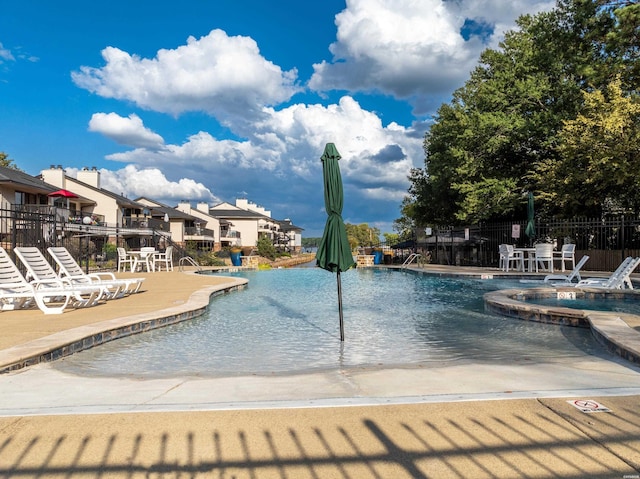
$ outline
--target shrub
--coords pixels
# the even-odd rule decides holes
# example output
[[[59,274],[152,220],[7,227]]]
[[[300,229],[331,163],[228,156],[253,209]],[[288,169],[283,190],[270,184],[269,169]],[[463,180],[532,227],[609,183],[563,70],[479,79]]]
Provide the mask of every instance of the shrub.
[[[226,264],[224,260],[217,257],[215,253],[211,252],[200,252],[195,259],[198,264],[202,266],[223,266]]]
[[[275,248],[273,244],[269,238],[265,236],[259,238],[256,245],[259,255],[266,258],[270,260],[275,260],[277,253]]]

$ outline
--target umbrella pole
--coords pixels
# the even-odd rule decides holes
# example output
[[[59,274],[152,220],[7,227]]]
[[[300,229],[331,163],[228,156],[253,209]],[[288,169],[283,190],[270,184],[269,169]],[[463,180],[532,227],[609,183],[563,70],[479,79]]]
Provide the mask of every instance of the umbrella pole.
[[[340,335],[340,340],[344,342],[344,332],[343,319],[342,298],[341,283],[340,270],[337,273],[337,278],[338,300],[339,313]]]

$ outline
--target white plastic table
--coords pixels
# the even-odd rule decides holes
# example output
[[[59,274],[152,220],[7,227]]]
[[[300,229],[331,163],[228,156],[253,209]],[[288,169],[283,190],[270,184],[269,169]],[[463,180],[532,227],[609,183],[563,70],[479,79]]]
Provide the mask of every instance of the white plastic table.
[[[138,266],[141,265],[148,272],[154,271],[153,257],[156,252],[154,249],[149,250],[131,250],[127,252],[133,257],[133,262],[131,267],[131,271],[136,271]]]
[[[530,248],[525,247],[523,248],[514,248],[514,252],[522,252],[524,258],[522,263],[526,271],[531,272],[535,270],[535,253],[536,249],[532,247]]]

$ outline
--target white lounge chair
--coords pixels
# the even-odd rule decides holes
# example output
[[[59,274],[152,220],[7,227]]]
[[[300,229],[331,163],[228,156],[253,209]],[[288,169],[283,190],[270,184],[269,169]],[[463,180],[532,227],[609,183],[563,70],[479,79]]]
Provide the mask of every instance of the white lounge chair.
[[[0,310],[12,310],[31,307],[34,303],[45,314],[61,314],[75,297],[76,292],[73,288],[65,287],[61,281],[57,279],[53,281],[37,281],[27,282],[4,248],[0,248]]]
[[[58,266],[58,276],[62,278],[67,278],[75,284],[90,284],[104,286],[108,288],[109,293],[107,299],[117,298],[132,293],[138,292],[145,278],[137,278],[117,279],[113,273],[109,272],[102,272],[86,274],[81,267],[65,247],[50,247],[46,249]]]
[[[633,285],[630,276],[632,273],[640,263],[640,258],[627,257],[611,275],[607,278],[590,278],[579,281],[576,285],[578,287],[588,287],[614,289],[623,289],[626,287],[629,289],[633,289]]]
[[[559,274],[550,274],[545,276],[544,281],[546,283],[550,283],[554,286],[566,285],[570,285],[574,283],[574,279],[577,282],[581,281],[580,270],[588,260],[589,256],[585,254],[574,268],[569,275]]]
[[[27,270],[27,279],[39,282],[50,282],[52,283],[56,281],[60,284],[73,291],[74,307],[87,307],[96,305],[104,296],[109,294],[109,289],[105,286],[76,284],[67,278],[60,278],[37,247],[17,247],[13,250]]]

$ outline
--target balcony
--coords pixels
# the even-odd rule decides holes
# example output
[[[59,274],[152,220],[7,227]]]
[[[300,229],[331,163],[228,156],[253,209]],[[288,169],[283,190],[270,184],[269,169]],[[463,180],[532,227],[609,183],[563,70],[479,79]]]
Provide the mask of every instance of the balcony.
[[[221,234],[220,241],[223,246],[241,246],[241,233],[237,231],[229,230],[221,230]]]
[[[123,217],[119,224],[108,224],[105,220],[104,215],[95,214],[63,209],[58,208],[57,218],[62,219],[65,229],[72,231],[76,230],[81,231],[89,231],[95,234],[113,235],[114,234],[140,236],[138,235],[149,236],[159,230],[168,229],[167,223],[159,219],[149,217],[129,216]],[[64,214],[68,212],[68,216],[65,221]]]
[[[56,207],[50,205],[28,204],[17,204],[13,205],[10,205],[8,209],[13,211],[17,213],[27,213],[50,214],[54,214],[56,210]]]
[[[222,230],[221,233],[221,237],[225,239],[240,239],[241,237],[241,233],[237,231],[228,231]]]
[[[198,227],[185,227],[185,240],[203,240],[214,241],[214,230],[206,228]]]
[[[47,243],[56,238],[71,236],[111,237],[118,236],[126,238],[160,236],[170,237],[169,225],[160,219],[128,216],[123,218],[116,223],[107,224],[103,215],[47,205],[12,205],[8,208],[0,208],[0,242],[12,244],[26,244]],[[213,236],[210,240],[204,237],[203,241],[213,242]]]
[[[68,211],[68,216],[66,217],[67,223],[80,225],[93,226],[106,226],[105,217],[102,215],[71,210],[65,210],[57,209],[60,211]]]
[[[166,224],[165,222],[159,219],[149,217],[129,216],[123,217],[123,222],[122,226],[125,228],[144,229],[164,229]]]

